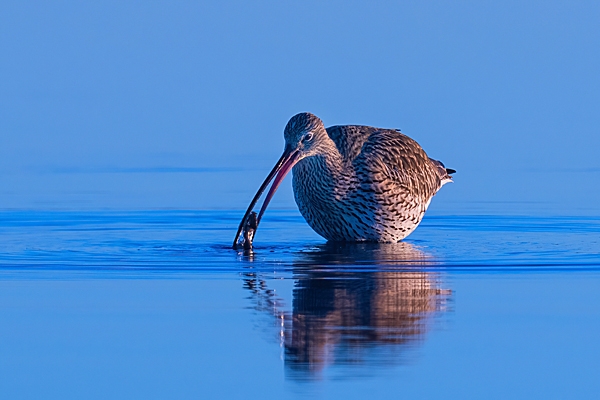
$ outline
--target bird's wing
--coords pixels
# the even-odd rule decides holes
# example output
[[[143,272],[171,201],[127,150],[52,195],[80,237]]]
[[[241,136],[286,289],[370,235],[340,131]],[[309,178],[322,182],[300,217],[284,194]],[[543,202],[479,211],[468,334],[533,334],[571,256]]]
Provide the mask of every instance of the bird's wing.
[[[441,181],[436,168],[427,155],[417,142],[398,131],[382,129],[372,132],[362,146],[360,153],[354,161],[355,171],[362,174],[362,179],[379,186],[384,187],[392,185],[391,189],[401,190],[410,193],[416,197],[427,199],[437,192],[441,186]]]

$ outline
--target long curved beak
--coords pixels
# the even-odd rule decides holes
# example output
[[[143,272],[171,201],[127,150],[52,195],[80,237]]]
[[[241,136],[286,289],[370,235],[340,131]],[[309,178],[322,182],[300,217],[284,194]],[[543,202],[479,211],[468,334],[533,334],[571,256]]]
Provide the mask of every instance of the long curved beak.
[[[238,240],[251,213],[254,207],[264,191],[271,181],[275,177],[274,181],[264,201],[257,218],[256,229],[264,213],[275,192],[287,174],[298,161],[299,151],[286,148],[283,154],[264,181],[255,195],[245,213],[243,218],[240,223],[235,237],[233,243],[233,248],[236,249],[238,244]]]

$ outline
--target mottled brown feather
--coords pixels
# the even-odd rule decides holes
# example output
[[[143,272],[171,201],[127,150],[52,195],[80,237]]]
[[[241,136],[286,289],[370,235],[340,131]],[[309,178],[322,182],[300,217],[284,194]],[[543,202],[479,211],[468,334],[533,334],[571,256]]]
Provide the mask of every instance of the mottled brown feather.
[[[414,230],[421,220],[433,195],[447,182],[451,179],[441,163],[428,157],[416,141],[396,130],[356,125],[327,127],[326,133],[335,146],[320,154],[302,159],[294,168],[293,186],[296,201],[303,216],[315,231],[329,240],[340,241],[355,241],[359,240],[395,242],[401,240]],[[315,125],[314,121],[304,125]]]

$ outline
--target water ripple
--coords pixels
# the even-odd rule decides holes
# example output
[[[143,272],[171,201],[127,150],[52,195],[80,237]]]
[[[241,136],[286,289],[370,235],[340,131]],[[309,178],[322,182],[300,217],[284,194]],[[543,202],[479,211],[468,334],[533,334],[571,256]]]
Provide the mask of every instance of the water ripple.
[[[285,273],[327,269],[342,269],[346,271],[381,271],[416,270],[458,272],[596,271],[600,269],[600,217],[428,216],[414,234],[404,242],[396,244],[351,243],[327,243],[312,232],[296,211],[274,211],[266,215],[255,242],[256,246],[252,255],[231,250],[230,243],[241,215],[240,211],[151,211],[129,212],[66,212],[10,211],[0,212],[0,272],[4,274],[37,271],[67,271],[116,273],[120,271],[164,274],[193,273],[197,274],[242,273],[250,268],[256,271]]]

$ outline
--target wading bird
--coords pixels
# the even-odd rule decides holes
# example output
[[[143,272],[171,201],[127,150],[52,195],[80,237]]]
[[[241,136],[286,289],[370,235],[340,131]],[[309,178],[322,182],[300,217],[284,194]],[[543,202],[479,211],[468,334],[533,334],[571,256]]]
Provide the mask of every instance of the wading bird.
[[[445,168],[442,162],[429,158],[417,142],[397,130],[354,125],[334,126],[326,128],[320,118],[310,113],[300,113],[290,119],[284,130],[285,146],[284,152],[255,195],[239,225],[233,245],[236,249],[241,232],[251,228],[253,235],[273,195],[288,172],[293,169],[293,189],[296,202],[302,215],[314,231],[330,241],[361,241],[398,242],[410,234],[421,221],[434,195],[444,184],[452,181],[451,174],[457,171]],[[257,217],[253,213],[254,206],[273,178],[275,178]]]

